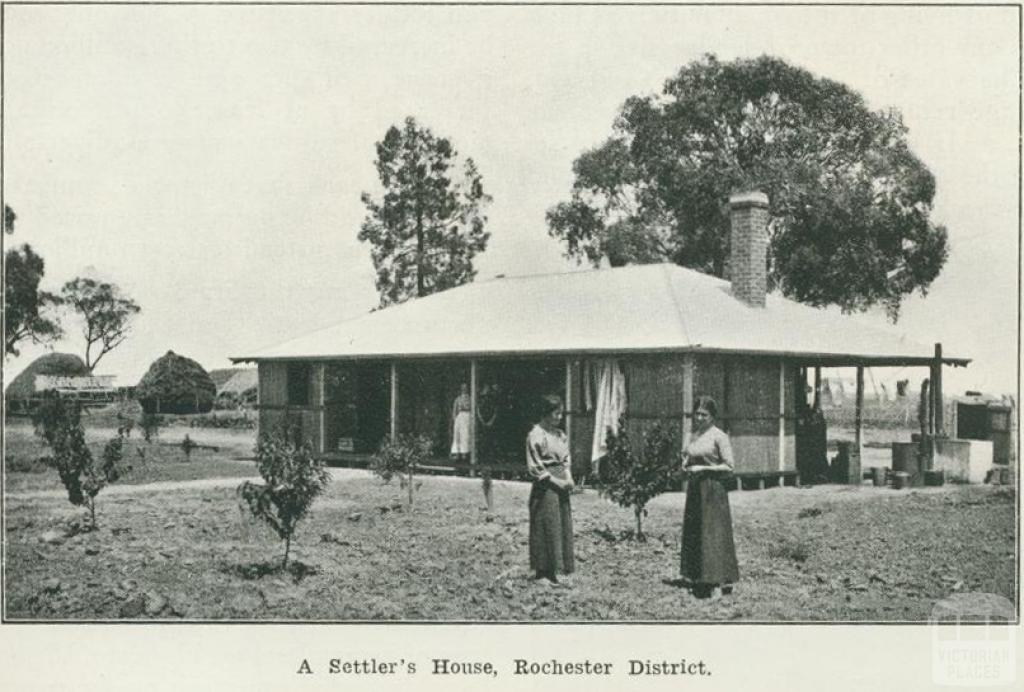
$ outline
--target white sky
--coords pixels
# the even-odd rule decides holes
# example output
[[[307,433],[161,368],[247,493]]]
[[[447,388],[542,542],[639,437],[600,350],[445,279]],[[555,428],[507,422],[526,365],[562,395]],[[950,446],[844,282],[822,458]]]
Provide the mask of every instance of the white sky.
[[[619,106],[629,95],[653,93],[684,64],[709,51],[724,59],[772,54],[860,91],[874,108],[895,107],[903,113],[912,147],[938,178],[934,219],[950,228],[951,258],[927,297],[907,300],[899,326],[923,343],[943,342],[946,353],[975,359],[970,368],[947,373],[948,394],[972,387],[1003,393],[1015,390],[1018,323],[1018,21],[1016,8],[396,7],[8,6],[4,7],[4,195],[19,217],[7,244],[29,242],[46,260],[46,289],[86,272],[117,282],[143,307],[131,338],[96,368],[132,385],[169,348],[212,368],[230,366],[226,357],[259,349],[366,311],[377,302],[368,247],[355,240],[364,213],[359,194],[378,191],[373,148],[389,126],[411,114],[475,159],[494,202],[489,209],[491,244],[477,262],[480,277],[573,269],[547,234],[544,212],[569,194],[573,158],[607,138]],[[4,366],[7,381],[45,350],[28,346]],[[83,341],[72,324],[57,350],[83,353]],[[918,370],[878,372],[875,378],[927,376]]]

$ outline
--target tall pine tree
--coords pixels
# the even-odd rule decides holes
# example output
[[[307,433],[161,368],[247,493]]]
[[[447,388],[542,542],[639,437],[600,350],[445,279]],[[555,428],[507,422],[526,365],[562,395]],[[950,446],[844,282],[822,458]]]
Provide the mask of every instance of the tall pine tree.
[[[361,199],[367,207],[367,214],[357,238],[370,243],[381,307],[424,296],[472,281],[475,276],[473,258],[485,249],[490,234],[484,230],[486,219],[482,209],[492,200],[484,191],[481,177],[472,159],[468,157],[459,169],[457,153],[448,139],[438,137],[409,117],[402,128],[392,126],[376,146],[377,158],[375,162],[384,194],[379,200],[364,192]]]

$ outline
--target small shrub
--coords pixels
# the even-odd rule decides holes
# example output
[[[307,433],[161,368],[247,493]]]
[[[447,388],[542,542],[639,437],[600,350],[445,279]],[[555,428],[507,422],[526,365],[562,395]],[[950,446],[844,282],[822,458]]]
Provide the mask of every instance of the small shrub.
[[[805,508],[800,510],[797,515],[797,518],[807,518],[821,515],[824,511],[822,509],[814,507],[809,508]]]
[[[680,468],[678,446],[670,433],[660,424],[653,427],[644,435],[643,454],[638,457],[633,453],[624,418],[619,421],[619,434],[609,432],[607,439],[607,454],[602,463],[606,476],[600,493],[620,506],[633,508],[636,521],[636,536],[638,540],[645,540],[642,528],[642,520],[647,514],[646,505],[653,498],[669,490],[679,480]]]
[[[150,443],[154,440],[159,437],[159,431],[162,424],[161,416],[157,414],[149,412],[144,412],[140,419],[139,424],[143,432],[143,437],[146,442]]]
[[[186,462],[191,462],[191,453],[198,445],[190,439],[190,436],[186,434],[181,444],[181,447],[184,453]]]
[[[96,463],[86,443],[80,417],[81,411],[77,403],[65,401],[54,392],[46,393],[33,415],[36,434],[43,438],[51,450],[51,455],[45,458],[48,464],[57,470],[62,483],[67,491],[70,503],[88,508],[92,528],[96,528],[95,499],[99,492],[108,484],[116,482],[131,467],[123,464],[124,431],[119,429],[118,435],[107,442],[101,455],[100,464]]]
[[[492,473],[490,469],[485,469],[482,473],[482,488],[485,500],[486,508],[488,512],[493,512],[493,486]]]
[[[423,435],[401,435],[397,439],[385,441],[371,459],[370,469],[387,483],[396,475],[401,475],[403,484],[408,490],[408,503],[413,506],[415,485],[413,479],[417,468],[430,459],[433,443],[432,439]]]
[[[131,416],[118,412],[117,414],[118,430],[118,434],[126,439],[130,439],[133,430],[135,425],[135,421]]]
[[[282,434],[260,435],[255,450],[257,468],[265,483],[259,484],[247,481],[238,486],[238,494],[255,518],[267,523],[286,544],[282,567],[287,570],[291,541],[299,521],[307,514],[313,502],[326,488],[330,480],[330,476],[324,467],[323,462],[315,458],[309,444],[295,445]]]

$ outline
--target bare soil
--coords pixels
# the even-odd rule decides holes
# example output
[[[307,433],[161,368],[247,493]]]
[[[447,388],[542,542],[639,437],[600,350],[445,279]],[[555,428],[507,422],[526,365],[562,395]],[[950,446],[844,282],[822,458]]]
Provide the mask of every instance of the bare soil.
[[[61,497],[8,493],[5,504],[6,618],[18,620],[182,619],[186,620],[639,621],[885,621],[926,621],[935,602],[952,594],[978,590],[1015,600],[1015,491],[1006,487],[962,486],[896,491],[887,488],[824,486],[730,493],[741,578],[732,595],[713,601],[696,598],[677,582],[683,495],[675,492],[655,499],[645,524],[646,542],[634,538],[632,510],[619,508],[589,490],[573,498],[578,571],[571,587],[540,586],[527,570],[528,484],[495,481],[493,512],[484,510],[480,479],[424,477],[413,507],[404,506],[405,493],[394,480],[389,486],[364,472],[342,471],[299,529],[288,571],[280,568],[284,544],[240,510],[232,483],[215,487],[137,485],[129,491],[98,496],[98,531],[70,533],[80,514]]]

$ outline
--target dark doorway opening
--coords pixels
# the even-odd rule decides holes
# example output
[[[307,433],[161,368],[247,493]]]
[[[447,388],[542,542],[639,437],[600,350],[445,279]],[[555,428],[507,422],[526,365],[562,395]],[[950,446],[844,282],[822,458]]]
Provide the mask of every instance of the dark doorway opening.
[[[525,442],[527,434],[537,420],[541,397],[547,394],[556,394],[565,400],[565,362],[552,359],[523,359],[503,361],[486,361],[478,363],[477,392],[477,435],[478,461],[483,464],[525,464]]]
[[[324,391],[324,453],[374,453],[390,431],[390,368],[386,363],[374,361],[355,363],[330,363],[325,366]]]

